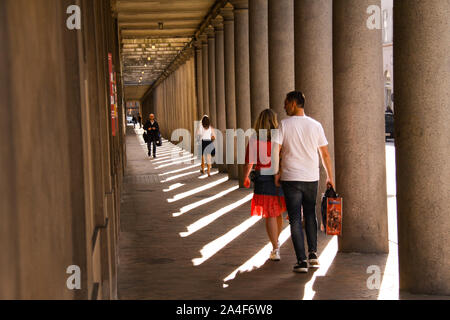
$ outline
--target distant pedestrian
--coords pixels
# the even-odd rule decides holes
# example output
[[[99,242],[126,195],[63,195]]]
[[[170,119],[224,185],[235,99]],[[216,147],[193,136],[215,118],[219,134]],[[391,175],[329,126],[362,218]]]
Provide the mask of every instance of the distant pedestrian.
[[[137,120],[139,124],[139,127],[141,130],[142,126],[142,119],[140,114],[139,113]]]
[[[205,175],[205,161],[207,165],[207,172],[209,178],[211,175],[212,158],[215,154],[215,150],[213,144],[215,138],[214,131],[209,118],[206,114],[202,119],[201,123],[198,128],[196,133],[198,141],[201,141],[202,150],[201,165],[201,173]]]
[[[244,168],[244,187],[250,187],[250,180],[249,175],[254,165],[256,170],[253,172],[254,188],[254,193],[251,205],[251,215],[263,216],[266,220],[266,230],[273,247],[270,256],[270,260],[275,261],[280,261],[279,236],[283,227],[282,213],[286,211],[286,205],[283,193],[281,188],[276,186],[273,174],[267,175],[261,170],[271,168],[271,150],[272,146],[271,139],[271,131],[278,128],[277,116],[271,109],[267,109],[261,112],[254,125],[255,135],[250,138],[246,153],[246,164]],[[261,135],[261,130],[265,130],[266,134]]]
[[[155,116],[154,114],[150,114],[149,116],[149,120],[147,120],[144,126],[144,130],[146,131],[147,135],[148,156],[150,157],[153,152],[153,158],[156,158],[156,152],[157,142],[159,141],[160,137],[160,131],[158,122],[155,120]]]
[[[304,238],[301,221],[301,211],[302,207],[309,253],[308,257],[309,267],[318,267],[319,263],[317,255],[317,233],[318,229],[315,208],[318,189],[319,173],[319,152],[327,174],[327,185],[334,186],[331,160],[328,149],[328,143],[322,125],[315,120],[305,115],[305,97],[301,92],[296,91],[288,93],[285,101],[285,108],[288,118],[281,121],[279,132],[276,142],[279,146],[281,160],[279,173],[275,178],[277,186],[281,182],[288,212],[291,230],[291,235],[297,259],[297,263],[292,271],[304,273],[308,271],[308,266],[304,243]]]
[[[135,116],[133,116],[132,120],[134,128],[136,128],[137,120]]]

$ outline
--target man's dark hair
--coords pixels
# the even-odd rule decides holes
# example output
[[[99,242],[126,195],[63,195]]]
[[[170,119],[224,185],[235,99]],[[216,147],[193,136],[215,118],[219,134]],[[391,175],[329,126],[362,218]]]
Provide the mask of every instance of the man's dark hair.
[[[210,126],[210,121],[209,117],[205,115],[202,120],[202,126],[206,129],[208,129]]]
[[[289,102],[293,102],[295,101],[298,107],[303,108],[304,108],[305,104],[305,97],[303,93],[299,91],[293,91],[289,93],[288,93],[286,97],[286,100]]]

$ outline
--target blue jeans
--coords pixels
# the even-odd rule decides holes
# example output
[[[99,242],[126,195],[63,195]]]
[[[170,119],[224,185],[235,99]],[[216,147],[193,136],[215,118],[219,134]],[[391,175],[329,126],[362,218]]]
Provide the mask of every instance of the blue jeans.
[[[318,182],[281,181],[289,217],[291,232],[291,236],[298,262],[306,261],[307,259],[305,251],[304,240],[301,218],[301,209],[303,206],[303,214],[305,222],[305,228],[309,253],[313,252],[317,253],[317,232],[318,228],[315,210],[318,187]]]

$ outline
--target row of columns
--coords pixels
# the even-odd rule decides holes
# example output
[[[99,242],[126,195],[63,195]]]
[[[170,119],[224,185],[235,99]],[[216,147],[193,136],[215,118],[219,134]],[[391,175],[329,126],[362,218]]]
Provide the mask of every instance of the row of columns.
[[[323,124],[329,141],[330,153],[334,159],[334,141],[340,146],[336,153],[337,183],[340,193],[346,197],[346,224],[340,244],[340,251],[377,252],[388,252],[384,130],[382,106],[383,92],[381,30],[369,30],[364,22],[367,18],[365,8],[370,5],[368,1],[354,2],[321,0],[317,1],[301,0],[235,0],[228,4],[222,9],[221,14],[200,38],[196,46],[202,45],[203,55],[197,50],[197,66],[203,65],[202,72],[197,71],[197,95],[203,98],[202,110],[211,116],[214,126],[216,115],[223,114],[227,116],[227,128],[249,129],[261,111],[270,107],[278,114],[279,119],[285,118],[284,101],[286,93],[295,89],[303,91],[306,96],[306,113]],[[222,19],[224,24],[224,57],[225,77],[219,64],[222,52],[218,50],[222,31]],[[242,167],[239,171],[235,165],[228,165],[230,176],[242,180]],[[370,211],[362,210],[368,195],[375,199],[376,207]],[[225,112],[221,101],[216,95],[225,89]],[[320,191],[325,189],[326,174],[322,169]],[[362,196],[352,191],[356,189],[363,190]],[[359,241],[362,235],[360,230],[364,230],[365,241]],[[368,67],[363,65],[367,61],[373,62]],[[217,79],[225,79],[225,86]],[[204,52],[210,52],[206,60]],[[362,146],[354,141],[364,142]]]
[[[194,121],[197,121],[197,110],[198,106],[197,101],[195,83],[195,74],[196,70],[193,50],[188,50],[173,66],[173,72],[156,87],[149,99],[151,99],[151,112],[155,114],[160,126],[161,134],[166,138],[171,139],[174,132],[178,129],[186,129],[191,132],[194,132]],[[190,144],[192,145],[194,138],[192,134]]]
[[[306,93],[306,114],[322,123],[329,141],[330,152],[335,162],[337,191],[345,198],[345,220],[343,234],[339,239],[339,250],[343,252],[388,253],[388,244],[384,123],[383,110],[383,76],[381,30],[367,28],[367,8],[372,5],[382,6],[379,0],[232,0],[220,12],[206,32],[196,39],[196,94],[198,98],[197,120],[204,114],[211,116],[213,125],[221,131],[225,122],[227,129],[249,129],[261,110],[271,107],[281,120],[285,117],[283,101],[287,92],[296,89]],[[438,66],[439,61],[429,57],[439,56],[441,61],[448,61],[448,19],[444,19],[450,12],[448,1],[432,0],[425,5],[420,0],[414,0],[405,5],[395,2],[395,75],[399,88],[396,92],[397,101],[396,127],[400,270],[400,288],[414,292],[450,294],[449,249],[442,244],[448,242],[449,210],[444,204],[449,201],[448,182],[449,170],[430,170],[426,168],[448,167],[449,139],[441,139],[434,127],[434,123],[441,123],[448,133],[448,115],[444,110],[449,104],[448,92],[449,70]],[[227,170],[232,179],[241,176],[236,165],[228,165]],[[430,150],[428,138],[433,138],[439,148],[438,155]],[[429,49],[418,54],[416,49],[421,43],[430,44]],[[424,117],[420,108],[426,104],[433,113]],[[433,74],[432,70],[441,70],[439,79],[421,76]],[[420,234],[423,219],[428,221],[426,235]],[[445,186],[441,191],[429,185],[438,186],[434,181],[442,181]],[[427,27],[424,31],[416,11],[421,13]],[[320,190],[324,190],[325,175],[322,170]],[[433,266],[424,278],[423,271],[432,262]],[[424,207],[432,201],[431,210]],[[417,150],[419,157],[411,150]],[[423,182],[428,188],[421,188]]]

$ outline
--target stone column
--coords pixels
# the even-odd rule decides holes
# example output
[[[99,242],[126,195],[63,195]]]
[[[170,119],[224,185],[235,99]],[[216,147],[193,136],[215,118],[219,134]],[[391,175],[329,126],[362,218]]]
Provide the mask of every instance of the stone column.
[[[397,172],[397,192],[400,289],[422,294],[450,295],[450,209],[450,138],[450,116],[449,112],[450,100],[449,90],[450,86],[450,39],[449,28],[450,2],[437,0],[424,1],[413,0],[406,3],[399,1],[395,2],[394,19],[394,37],[396,42],[394,48],[395,104],[395,129]]]
[[[278,118],[282,119],[286,117],[284,109],[284,102],[287,93],[295,89],[295,72],[294,37],[294,4],[293,0],[268,0],[269,16],[269,58],[270,104],[272,109],[278,114]]]
[[[198,40],[194,42],[196,55],[196,76],[197,98],[197,114],[196,119],[200,120],[204,113],[203,112],[203,73],[202,50],[202,44],[200,40]]]
[[[223,138],[223,143],[225,143],[226,125],[226,118],[225,95],[224,52],[224,34],[223,19],[221,16],[217,16],[212,22],[216,32],[215,51],[216,55],[215,59],[216,65],[216,109],[217,125],[217,129],[221,131]],[[223,158],[223,164],[218,166],[221,172],[226,172],[225,158]],[[224,156],[225,145],[221,146],[222,153]]]
[[[203,34],[199,36],[199,38],[202,42],[202,61],[203,83],[203,110],[204,114],[210,116],[209,99],[209,88],[208,55],[208,43],[207,34]]]
[[[306,102],[305,111],[307,115],[320,122],[322,125],[329,143],[329,149],[334,168],[334,136],[333,113],[333,85],[332,8],[332,0],[298,0],[294,2],[295,10],[295,60],[296,90],[302,91],[306,97]],[[319,195],[326,189],[326,172],[321,165],[321,169],[319,189]],[[316,211],[319,218],[321,215],[321,197],[318,196]]]
[[[234,5],[235,27],[235,65],[236,87],[236,104],[237,128],[246,131],[251,128],[250,90],[250,72],[249,47],[248,0],[234,0],[230,2]],[[239,164],[239,183],[242,188],[243,186],[243,164]]]
[[[228,3],[225,7],[221,9],[221,14],[224,19],[224,56],[225,78],[225,95],[226,119],[226,129],[236,129],[236,108],[235,85],[235,64],[234,41],[234,18],[233,7]],[[238,170],[237,165],[227,164],[227,168],[229,177],[234,179],[238,179]]]
[[[191,144],[192,148],[194,147],[195,133],[195,131],[194,122],[199,120],[198,114],[199,115],[196,95],[196,91],[195,68],[195,59],[191,58],[189,62],[190,64],[189,70],[190,74],[189,78],[190,84],[190,98],[191,96],[190,102],[192,106],[191,108],[192,110],[192,114],[191,114],[189,127],[191,134]],[[191,149],[191,153],[195,150]]]
[[[250,58],[250,70],[251,114],[251,121],[252,126],[260,113],[265,109],[270,108],[269,79],[268,22],[268,4],[267,0],[249,0],[249,36]]]
[[[215,69],[216,65],[215,60],[215,32],[214,28],[210,25],[206,30],[208,37],[208,71],[209,77],[208,75],[209,83],[209,108],[211,124],[214,128],[217,128],[216,103],[216,78]]]
[[[384,91],[381,30],[370,30],[367,26],[367,8],[371,5],[381,5],[381,0],[334,0],[333,5],[333,51],[334,73],[334,102],[336,181],[337,192],[345,199],[345,221],[342,235],[339,239],[339,250],[343,252],[388,253],[387,204],[385,157]]]

